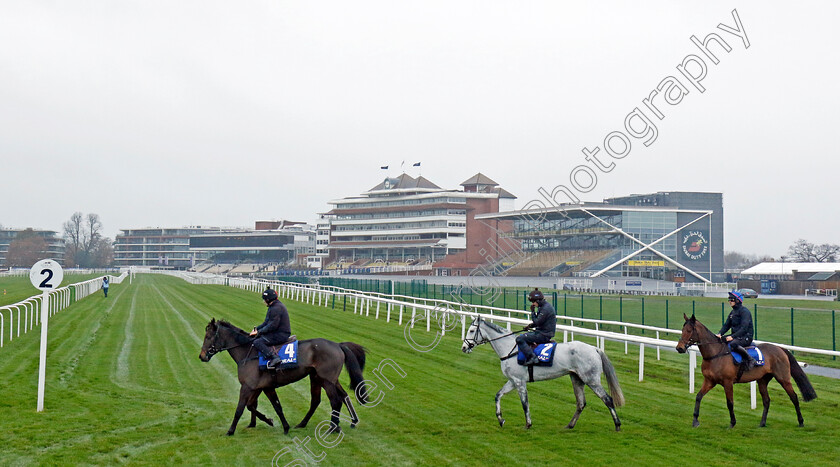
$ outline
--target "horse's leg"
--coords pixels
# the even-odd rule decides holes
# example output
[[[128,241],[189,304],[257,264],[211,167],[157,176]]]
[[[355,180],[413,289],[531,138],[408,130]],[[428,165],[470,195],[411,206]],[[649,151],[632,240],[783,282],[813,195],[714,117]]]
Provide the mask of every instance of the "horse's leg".
[[[233,435],[239,420],[252,393],[252,390],[244,385],[242,385],[240,389],[240,394],[238,404],[235,413],[233,421],[227,433],[228,437],[229,436]]]
[[[529,429],[532,425],[529,407],[527,387],[527,383],[524,381],[518,381],[514,383],[518,391],[525,415],[526,423],[526,429]]]
[[[699,414],[700,404],[705,394],[709,392],[716,384],[707,379],[704,379],[704,382],[696,396],[695,407],[693,415],[693,427],[699,427],[699,419],[698,421]]]
[[[351,417],[351,423],[350,427],[355,428],[358,423],[359,419],[357,414],[352,404],[351,400],[346,392],[340,382],[336,381],[336,388],[337,386],[339,396],[345,405]]]
[[[249,401],[246,406],[251,413],[251,423],[245,428],[252,428],[256,426],[256,421],[258,418],[270,426],[273,426],[273,420],[267,417],[263,414],[257,410],[258,404],[258,398],[261,391],[259,390],[254,392],[254,393]]]
[[[308,422],[321,402],[321,398],[322,380],[313,372],[310,376],[310,385],[311,399],[309,411],[302,420],[295,428],[303,428],[307,426]]]
[[[278,397],[274,388],[264,388],[263,390],[266,395],[271,403],[280,419],[282,425],[284,430],[284,434],[288,434],[290,426],[285,417]]]
[[[762,398],[763,406],[763,413],[759,427],[766,427],[766,421],[769,410],[771,400],[768,391],[767,387],[769,382],[772,378],[772,374],[768,374],[758,380],[757,381],[757,385]]]
[[[585,384],[576,373],[569,373],[573,384],[573,388],[576,399],[576,412],[567,426],[568,429],[573,429],[577,422],[582,411],[586,407],[585,394]]]
[[[734,383],[731,381],[724,381],[722,384],[724,388],[725,393],[727,402],[727,407],[729,411],[730,415],[730,428],[734,427],[736,423],[736,419],[734,413],[734,390],[733,392]]]
[[[609,410],[614,422],[615,428],[616,431],[620,431],[620,427],[621,423],[615,410],[615,405],[613,400],[600,383],[600,373],[597,378],[591,378],[591,382],[586,383],[605,404]]]
[[[502,396],[513,390],[515,386],[511,380],[508,380],[503,386],[497,393],[495,397],[496,407],[496,412],[497,418],[501,427],[503,427],[505,420],[502,416],[501,407],[500,401]]]
[[[789,379],[784,380],[776,376],[776,380],[781,384],[783,388],[787,393],[796,410],[798,422],[800,427],[804,427],[804,420],[801,413],[798,397]]]
[[[330,401],[332,411],[331,414],[331,424],[330,429],[327,434],[337,433],[341,432],[339,424],[339,415],[342,404],[342,400],[334,383],[326,380],[322,380],[324,389],[325,390]]]

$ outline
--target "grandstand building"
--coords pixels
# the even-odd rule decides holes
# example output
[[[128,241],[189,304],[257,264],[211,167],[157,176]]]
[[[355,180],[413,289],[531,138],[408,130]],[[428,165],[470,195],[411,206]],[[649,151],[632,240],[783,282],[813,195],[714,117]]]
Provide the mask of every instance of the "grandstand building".
[[[208,268],[213,264],[221,264],[228,265],[227,270],[210,272],[256,273],[275,272],[282,269],[300,267],[304,265],[308,256],[315,254],[315,231],[313,227],[299,222],[273,221],[258,221],[255,229],[230,229],[191,235],[189,241],[189,250],[206,258]]]
[[[264,272],[270,265],[272,272],[278,268],[299,266],[304,263],[307,256],[315,253],[315,233],[312,227],[299,222],[277,221],[257,221],[254,229],[236,228],[200,227],[124,229],[117,236],[114,246],[115,265],[120,266],[141,266],[174,269],[195,269],[204,272],[227,273]]]
[[[118,267],[139,266],[178,269],[190,268],[197,262],[208,258],[210,254],[202,252],[194,252],[190,250],[190,237],[208,232],[221,230],[219,228],[195,226],[196,227],[120,229],[120,233],[116,237],[114,245],[114,264]]]
[[[329,236],[327,248],[332,267],[430,264],[447,256],[465,252],[467,248],[467,212],[471,203],[478,203],[482,212],[498,212],[500,206],[512,210],[515,196],[498,187],[497,183],[480,173],[463,182],[460,190],[444,189],[421,176],[414,178],[404,173],[397,178],[388,178],[359,196],[329,201],[333,208],[322,216],[322,225],[329,223]]]
[[[65,244],[63,238],[57,236],[57,231],[32,229],[35,234],[44,239],[47,245],[46,257],[57,261],[63,263],[65,252]],[[2,228],[0,231],[0,265],[6,266],[6,255],[10,245],[18,234],[27,229],[8,229]]]
[[[499,268],[497,264],[492,266],[510,276],[634,277],[683,282],[722,282],[724,278],[723,267],[723,214],[722,193],[659,192],[606,199],[599,203],[568,204],[557,207],[476,215],[476,219],[484,221],[512,221],[513,227],[510,231],[501,233],[501,237],[516,245],[515,255],[508,255],[509,268]]]

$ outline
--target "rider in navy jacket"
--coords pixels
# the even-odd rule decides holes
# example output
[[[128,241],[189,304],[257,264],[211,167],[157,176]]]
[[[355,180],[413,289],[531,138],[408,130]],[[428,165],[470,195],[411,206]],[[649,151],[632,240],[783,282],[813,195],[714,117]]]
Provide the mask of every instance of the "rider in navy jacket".
[[[250,335],[257,338],[253,341],[253,346],[269,359],[267,366],[271,369],[282,360],[276,353],[272,352],[269,346],[281,344],[285,343],[291,335],[290,322],[287,309],[277,298],[277,294],[273,289],[267,288],[262,295],[265,303],[268,307],[265,320],[262,324],[254,328]]]
[[[549,342],[554,336],[556,331],[556,312],[551,304],[546,301],[542,292],[535,288],[529,295],[529,299],[532,303],[531,307],[532,313],[532,323],[525,327],[526,330],[533,329],[533,331],[517,336],[516,341],[519,349],[526,357],[525,365],[533,365],[539,361],[530,346],[530,343],[540,344]]]
[[[744,364],[742,368],[750,369],[754,366],[755,361],[747,352],[744,348],[752,343],[754,330],[753,329],[752,317],[749,309],[743,306],[743,295],[737,291],[729,292],[729,302],[732,307],[732,310],[720,331],[717,335],[720,337],[727,331],[731,329],[731,334],[725,337],[732,351],[737,353],[742,356]],[[744,370],[740,370],[738,380],[742,371]]]

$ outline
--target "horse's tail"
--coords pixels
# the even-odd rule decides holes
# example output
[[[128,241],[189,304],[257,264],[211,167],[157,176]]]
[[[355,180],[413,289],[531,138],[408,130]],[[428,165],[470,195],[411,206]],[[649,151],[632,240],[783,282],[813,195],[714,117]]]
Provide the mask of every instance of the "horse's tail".
[[[608,357],[601,349],[596,347],[596,349],[601,358],[603,372],[607,380],[610,394],[616,407],[624,406],[625,401],[623,393],[620,387],[616,372]]]
[[[803,399],[807,402],[817,398],[816,393],[807,376],[796,359],[790,351],[786,349],[782,349],[787,355],[790,365],[790,372],[799,389],[802,394]]]
[[[359,364],[360,369],[363,371],[365,367],[366,359],[366,352],[364,348],[360,345],[352,342],[343,342],[338,345],[347,347],[355,356]]]
[[[363,372],[365,361],[365,351],[363,347],[357,344],[350,342],[342,342],[339,345],[345,355],[345,365],[347,366],[350,378],[350,385],[360,403],[367,404],[367,392],[364,381]]]

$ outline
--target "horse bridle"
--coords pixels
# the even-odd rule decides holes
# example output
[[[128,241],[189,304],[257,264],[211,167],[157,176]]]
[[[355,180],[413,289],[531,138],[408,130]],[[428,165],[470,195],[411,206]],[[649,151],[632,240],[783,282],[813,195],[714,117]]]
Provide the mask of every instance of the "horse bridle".
[[[465,338],[463,343],[466,344],[470,350],[479,345],[486,343],[492,342],[524,331],[515,331],[492,339],[488,339],[480,343],[477,342],[477,337],[481,336],[480,329],[480,324],[481,320],[479,318],[476,322],[476,330],[475,335],[473,339]]]
[[[696,324],[692,326],[692,332],[686,342],[686,347],[693,345],[697,345],[698,346],[708,344],[718,343],[722,343],[721,339],[716,336],[714,341],[709,341],[703,342],[693,337],[697,334]]]
[[[473,339],[465,338],[463,343],[467,345],[469,350],[470,350],[484,342],[478,343],[477,340],[478,337],[481,336],[480,329],[480,320],[476,320],[476,329],[475,334]]]
[[[216,348],[216,343],[219,336],[219,329],[217,325],[216,331],[212,339],[212,343],[207,350],[208,358],[212,358],[212,356],[220,352],[228,350],[242,346],[247,344],[237,344],[226,347],[220,348]]]

